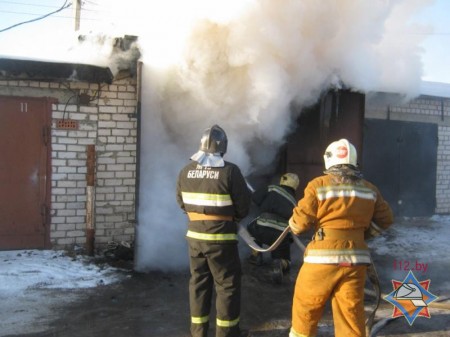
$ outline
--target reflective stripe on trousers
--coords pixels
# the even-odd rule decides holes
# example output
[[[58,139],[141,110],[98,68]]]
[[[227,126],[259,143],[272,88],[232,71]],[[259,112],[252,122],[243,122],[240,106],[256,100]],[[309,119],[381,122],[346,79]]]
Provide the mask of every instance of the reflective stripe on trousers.
[[[189,286],[189,292],[191,317],[191,333],[193,337],[206,337],[209,324],[208,319],[213,299],[214,289],[216,294],[216,337],[238,337],[239,333],[240,302],[241,286],[241,268],[237,243],[213,243],[194,240],[188,240],[189,245],[190,267],[191,276]]]
[[[237,325],[238,323],[239,325],[240,318],[238,318],[234,320],[222,320],[218,318],[216,320],[216,325],[222,327],[232,327]],[[209,322],[209,316],[197,317],[193,317],[195,316],[191,317],[191,322],[194,324],[203,324]]]
[[[290,330],[289,337],[315,337],[315,335],[307,335],[296,332],[294,328],[291,328]]]
[[[186,236],[189,238],[197,239],[207,241],[235,241],[239,240],[237,234],[233,233],[220,233],[216,234],[204,233],[195,232],[190,230],[188,230]]]
[[[192,316],[191,319],[191,323],[196,324],[203,324],[209,322],[209,316],[196,317]]]
[[[224,327],[222,328],[229,327],[234,327],[238,325],[240,320],[240,318],[239,318],[232,320],[222,320],[218,318],[216,320],[216,325],[219,327]]]

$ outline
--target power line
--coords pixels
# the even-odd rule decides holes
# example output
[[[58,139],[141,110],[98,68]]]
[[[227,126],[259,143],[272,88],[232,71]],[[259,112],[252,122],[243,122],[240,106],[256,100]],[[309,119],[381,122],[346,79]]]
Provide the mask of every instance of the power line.
[[[24,24],[34,22],[45,18],[61,11],[71,6],[73,4],[71,3],[67,4],[67,1],[69,0],[65,0],[65,3],[58,9],[57,10],[44,15],[37,18],[22,22],[21,22],[0,30],[0,33],[11,29]]]
[[[50,5],[46,5],[38,4],[27,3],[12,1],[0,0],[0,3],[12,4],[17,5],[29,6],[33,7],[48,8],[58,8],[60,7]]]
[[[41,19],[51,14],[47,14],[42,17],[42,11],[38,13],[32,10],[38,8],[58,8],[58,11],[51,12],[56,13],[63,10],[68,10],[71,4],[65,5],[65,3],[62,7],[46,5],[39,5],[22,2],[11,1],[5,0],[0,0],[0,4],[4,3],[17,5],[28,6],[28,8],[23,7],[23,9],[18,8],[13,10],[0,9],[0,14],[12,14],[26,16],[31,16],[37,20]],[[86,0],[82,0],[82,6],[81,11],[88,15],[82,17],[80,21],[102,21],[100,18],[109,16],[110,11],[104,7],[100,6],[98,2]],[[52,18],[56,18],[69,19],[73,20],[74,16],[71,14],[65,16],[57,15],[52,15]],[[22,23],[32,22],[34,20],[30,20]],[[13,27],[9,27],[5,30],[12,28]],[[4,30],[0,30],[1,33]],[[73,0],[72,5],[73,7]],[[37,18],[35,17],[40,16]]]
[[[99,6],[99,4],[97,2],[93,1],[85,0],[84,3],[90,4],[95,6]]]
[[[32,16],[41,15],[41,13],[38,14],[38,13],[25,12],[21,11],[20,12],[16,11],[10,11],[4,10],[0,10],[0,13],[14,14],[25,15],[30,15]],[[69,7],[64,8],[66,9]]]

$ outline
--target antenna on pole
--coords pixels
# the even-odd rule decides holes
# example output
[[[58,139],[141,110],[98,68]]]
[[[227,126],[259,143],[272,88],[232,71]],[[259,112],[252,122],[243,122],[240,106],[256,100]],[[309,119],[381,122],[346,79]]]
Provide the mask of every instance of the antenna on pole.
[[[77,31],[80,29],[80,25],[81,7],[81,0],[74,0],[74,10],[75,28],[74,26],[76,32]]]

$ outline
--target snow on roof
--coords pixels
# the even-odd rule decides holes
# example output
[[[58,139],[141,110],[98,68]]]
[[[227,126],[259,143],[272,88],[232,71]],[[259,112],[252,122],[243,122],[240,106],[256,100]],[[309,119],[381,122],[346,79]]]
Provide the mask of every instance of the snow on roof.
[[[450,83],[432,82],[426,81],[422,81],[421,84],[421,89],[420,91],[422,95],[434,96],[441,97],[450,98]]]

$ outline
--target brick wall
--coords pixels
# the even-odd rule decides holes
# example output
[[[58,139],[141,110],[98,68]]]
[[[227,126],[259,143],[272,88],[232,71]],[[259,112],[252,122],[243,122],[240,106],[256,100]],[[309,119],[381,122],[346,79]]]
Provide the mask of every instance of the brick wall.
[[[134,241],[135,227],[136,154],[137,142],[137,126],[136,113],[137,99],[135,78],[130,78],[114,81],[111,85],[80,82],[43,82],[22,80],[18,81],[4,80],[0,81],[0,88],[14,96],[37,97],[53,97],[58,103],[52,104],[52,113],[51,140],[52,144],[51,167],[51,229],[50,237],[53,249],[72,249],[75,245],[84,246],[86,242],[86,171],[87,145],[95,145],[96,155],[96,172],[94,213],[95,229],[95,248],[103,248],[108,241]],[[78,129],[59,128],[56,122],[69,119],[78,122]],[[90,100],[79,105],[76,98],[80,94],[85,94]]]
[[[438,129],[439,141],[438,139],[437,167],[437,171],[436,176],[437,180],[436,193],[436,214],[450,214],[450,126],[439,126]],[[449,105],[447,100],[447,110]]]
[[[450,98],[443,97],[421,96],[415,99],[408,101],[404,101],[397,95],[380,93],[366,98],[365,118],[385,119],[429,123],[434,123],[438,125],[438,138],[437,161],[436,184],[436,214],[450,214]]]

